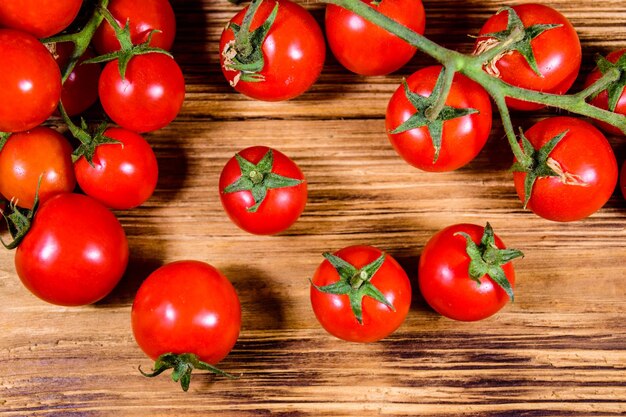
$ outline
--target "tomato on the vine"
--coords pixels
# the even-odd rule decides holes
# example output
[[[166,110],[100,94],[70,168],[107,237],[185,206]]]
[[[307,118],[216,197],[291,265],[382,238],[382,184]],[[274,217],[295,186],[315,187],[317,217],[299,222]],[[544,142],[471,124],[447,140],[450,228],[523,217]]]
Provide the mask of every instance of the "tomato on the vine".
[[[538,122],[524,133],[522,144],[525,154],[531,157],[530,166],[524,167],[518,160],[514,166],[514,183],[518,195],[528,208],[538,215],[549,220],[565,222],[579,220],[589,216],[601,208],[611,196],[616,186],[618,175],[617,163],[611,146],[602,133],[590,123],[571,117],[551,117]]]
[[[185,94],[185,83],[182,71],[173,58],[161,53],[150,53],[132,57],[126,69],[124,78],[120,73],[117,59],[107,63],[102,72],[99,82],[99,94],[102,105],[107,115],[116,123],[126,129],[140,133],[152,131],[165,127],[176,117],[182,106]]]
[[[606,110],[610,108],[614,112],[626,116],[626,81],[623,76],[622,79],[616,81],[615,85],[600,92],[589,101],[593,105]],[[596,82],[602,76],[604,71],[610,68],[614,64],[621,60],[626,67],[626,57],[622,57],[626,54],[626,48],[609,53],[605,58],[600,58],[600,65],[593,70],[587,78],[584,86],[585,88]],[[604,122],[597,121],[598,126],[606,132],[615,135],[625,135],[622,131],[616,127]]]
[[[222,171],[219,181],[220,198],[225,211],[233,222],[242,229],[248,232],[256,234],[276,234],[290,227],[299,217],[305,208],[307,197],[307,184],[301,170],[291,159],[279,151],[263,146],[254,146],[241,151],[227,162]]]
[[[223,74],[232,86],[241,93],[252,98],[267,101],[278,101],[290,99],[302,94],[316,81],[322,70],[325,58],[325,43],[321,29],[309,12],[300,5],[289,0],[255,0],[250,6],[245,8],[232,18],[227,27],[222,33],[220,41],[220,60]],[[254,14],[250,27],[246,28],[242,23],[249,10]],[[268,28],[264,30],[265,23],[271,23]]]
[[[75,116],[85,111],[98,100],[98,83],[101,71],[100,64],[84,64],[83,61],[93,58],[94,54],[91,49],[87,49],[78,62],[63,84],[61,96],[61,101],[66,112],[70,116]],[[55,52],[53,55],[61,70],[65,68],[73,51],[74,45],[68,42],[64,42],[55,44]]]
[[[239,299],[231,283],[219,270],[206,263],[188,260],[170,263],[154,271],[142,284],[137,293],[132,307],[131,316],[133,334],[138,345],[151,359],[156,360],[154,373],[145,376],[154,376],[168,368],[175,368],[174,378],[180,378],[184,391],[188,388],[192,368],[205,369],[220,374],[225,374],[212,366],[216,364],[226,357],[235,344],[239,334],[241,322],[241,311]]]
[[[385,75],[393,72],[404,66],[414,55],[417,49],[405,41],[348,10],[336,5],[330,4],[326,6],[325,23],[326,34],[330,48],[338,61],[346,68],[355,73],[368,76]],[[424,34],[425,24],[425,11],[421,0],[385,0],[381,1],[367,0],[361,0],[384,15],[420,34]]]
[[[498,45],[502,41],[515,29],[518,18],[524,26],[524,38],[515,44],[519,49],[501,54],[485,66],[486,70],[509,84],[523,88],[555,94],[564,94],[571,87],[578,75],[582,58],[581,46],[577,33],[567,18],[549,6],[538,4],[524,4],[511,7],[506,7],[500,12],[490,17],[481,29],[476,41],[475,52],[479,53]],[[507,98],[507,103],[511,108],[519,110],[534,110],[542,108],[543,105]],[[517,17],[512,23],[510,16],[512,9]]]
[[[170,50],[174,41],[176,30],[176,22],[175,15],[169,0],[111,0],[107,8],[122,28],[128,20],[132,43],[136,45],[145,42],[153,31],[150,45],[161,49]],[[94,35],[92,42],[98,53],[102,55],[116,51],[120,49],[120,44],[111,25],[104,20]]]
[[[69,142],[59,133],[51,128],[40,126],[29,131],[14,133],[10,136],[0,151],[0,193],[10,200],[14,200],[19,207],[32,208],[40,179],[39,197],[40,201],[44,201],[56,194],[73,191],[76,183],[71,157],[72,148]]]
[[[439,81],[442,71],[442,66],[430,66],[417,71],[408,78],[405,83],[396,90],[389,102],[386,114],[386,126],[389,139],[394,148],[407,163],[426,171],[448,171],[457,169],[470,162],[481,150],[489,137],[492,121],[491,99],[480,85],[461,74],[455,74],[449,94],[445,102],[445,106],[435,121],[430,121],[426,116],[427,111],[437,100],[436,86],[440,85]]]
[[[501,310],[508,301],[513,298],[513,288],[515,284],[514,268],[510,261],[515,258],[524,255],[518,250],[506,249],[500,238],[494,234],[490,224],[485,227],[472,224],[455,224],[444,229],[433,235],[424,248],[420,256],[418,275],[420,291],[427,303],[437,312],[449,318],[462,321],[474,321],[486,318]]]
[[[375,342],[388,336],[402,324],[410,308],[412,292],[410,282],[405,272],[395,259],[372,246],[351,246],[340,250],[333,254],[325,253],[325,259],[317,269],[311,281],[310,298],[315,315],[322,326],[331,334],[341,339],[356,342]]]
[[[45,38],[57,34],[69,26],[78,14],[83,2],[82,0],[58,0],[54,1],[44,0],[7,0],[5,1],[0,1],[0,27],[12,28],[29,33],[38,38]]]
[[[120,128],[109,128],[102,134],[106,137],[120,142],[98,145],[93,156],[91,165],[84,156],[76,161],[74,167],[78,184],[85,193],[99,201],[106,206],[113,209],[126,210],[140,205],[151,196],[156,186],[158,178],[158,166],[156,157],[152,149],[145,139],[136,133]]]
[[[34,128],[45,121],[55,110],[61,95],[61,74],[58,66],[49,51],[34,37],[26,33],[10,29],[0,29],[0,60],[2,67],[0,74],[0,132],[18,132]]]
[[[87,196],[77,194],[64,193],[55,196],[44,202],[36,211],[29,229],[17,247],[15,255],[15,265],[17,273],[24,285],[36,296],[49,303],[67,306],[87,305],[99,301],[111,292],[124,274],[129,258],[128,243],[123,229],[116,217],[107,209],[95,200]]]

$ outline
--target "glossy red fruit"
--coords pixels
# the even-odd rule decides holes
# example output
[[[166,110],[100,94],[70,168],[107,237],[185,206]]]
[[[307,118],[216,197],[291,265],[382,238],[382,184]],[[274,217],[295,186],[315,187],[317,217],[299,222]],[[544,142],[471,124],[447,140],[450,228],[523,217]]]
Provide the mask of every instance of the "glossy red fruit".
[[[0,132],[17,132],[32,129],[45,121],[54,111],[59,101],[61,94],[61,76],[60,71],[50,52],[34,37],[26,33],[10,29],[0,29],[0,60],[2,67],[0,74]]]
[[[405,41],[344,8],[330,4],[326,6],[325,25],[326,35],[331,50],[338,61],[347,69],[358,74],[371,76],[388,74],[402,68],[414,55],[417,50]],[[382,14],[420,34],[424,34],[425,24],[425,12],[421,0],[385,0],[377,4],[372,0],[362,0]]]
[[[59,193],[70,192],[74,190],[76,183],[71,157],[72,148],[69,142],[58,132],[50,128],[40,126],[26,132],[15,133],[11,135],[0,152],[0,193],[10,200],[14,200],[18,206],[25,208],[32,208],[40,176],[39,198],[42,202]]]
[[[153,360],[166,353],[182,354],[187,353],[195,354],[200,360],[212,364],[217,364],[231,351],[238,337],[241,324],[241,311],[239,299],[232,285],[220,271],[208,264],[197,261],[178,261],[166,265],[153,272],[142,284],[136,295],[131,314],[133,334],[138,345]]]
[[[176,30],[176,21],[174,12],[169,0],[111,0],[107,8],[122,28],[128,20],[131,36],[131,40],[134,45],[146,42],[151,31],[158,30],[152,36],[150,45],[161,49],[170,50],[174,41]],[[104,20],[94,35],[92,42],[100,56],[120,49],[120,45],[111,26]]]
[[[118,144],[104,144],[97,147],[92,161],[93,166],[88,163],[85,157],[81,157],[74,165],[77,181],[83,191],[109,208],[120,210],[126,210],[141,205],[151,196],[156,186],[158,178],[158,166],[156,157],[152,149],[143,137],[133,132],[119,128],[109,128],[104,132],[104,136],[118,141]]]
[[[95,56],[91,49],[87,49],[71,73],[63,84],[61,97],[61,101],[66,112],[70,116],[75,116],[84,112],[98,100],[98,83],[101,72],[101,68],[99,64],[83,64],[83,61],[93,58]],[[58,64],[62,72],[67,65],[73,50],[73,45],[70,43],[56,43],[54,57]]]
[[[166,55],[159,53],[151,53],[132,57],[128,65],[124,79],[120,74],[117,60],[109,62],[102,71],[99,82],[99,94],[101,103],[108,116],[121,127],[139,133],[153,131],[164,127],[174,120],[181,108],[185,97],[185,82],[181,69],[173,59]]]
[[[36,213],[31,227],[17,249],[15,256],[15,266],[18,275],[26,287],[35,295],[43,300],[53,304],[68,306],[86,305],[99,301],[112,291],[124,274],[128,261],[128,243],[122,226],[111,212],[95,200],[87,196],[67,193],[57,195],[42,204]]]
[[[0,2],[0,27],[10,28],[29,33],[38,38],[43,38],[52,36],[60,32],[69,26],[76,17],[82,5],[83,0],[5,0]]]

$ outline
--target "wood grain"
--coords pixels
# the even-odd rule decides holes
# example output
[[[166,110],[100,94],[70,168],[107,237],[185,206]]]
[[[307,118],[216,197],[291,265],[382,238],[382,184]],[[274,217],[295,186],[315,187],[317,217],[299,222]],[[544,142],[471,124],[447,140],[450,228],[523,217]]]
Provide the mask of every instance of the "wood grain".
[[[259,103],[232,92],[219,70],[217,44],[223,26],[238,8],[220,0],[181,0],[173,2],[179,27],[174,53],[187,78],[187,97],[182,113],[169,128],[147,135],[159,158],[161,174],[156,195],[140,209],[117,213],[129,237],[132,255],[129,269],[120,286],[104,300],[90,307],[59,308],[39,301],[23,288],[13,268],[13,253],[0,251],[0,415],[5,416],[353,416],[387,415],[482,416],[612,416],[626,413],[626,284],[626,204],[617,190],[604,209],[587,220],[570,224],[549,223],[522,209],[507,171],[512,158],[498,121],[485,150],[468,166],[453,173],[435,174],[420,172],[403,163],[389,145],[384,130],[384,114],[388,99],[403,77],[433,61],[418,54],[407,67],[389,77],[363,78],[347,73],[330,54],[319,82],[304,96],[286,103]],[[488,221],[509,246],[524,250],[526,258],[517,262],[517,300],[493,318],[477,323],[459,323],[437,316],[415,290],[410,316],[396,334],[377,344],[362,345],[338,341],[321,330],[310,308],[308,279],[322,259],[320,253],[353,244],[372,244],[391,253],[406,268],[416,289],[417,262],[424,244],[433,233],[451,223]],[[243,326],[239,342],[220,367],[242,377],[231,382],[198,372],[186,395],[166,377],[146,380],[137,373],[137,366],[149,367],[149,361],[135,344],[130,329],[130,309],[135,291],[149,273],[164,263],[189,258],[206,261],[221,269],[234,283],[243,304]],[[308,176],[310,195],[305,215],[288,231],[276,237],[259,237],[240,231],[228,220],[219,203],[217,184],[222,165],[239,149],[258,144],[274,146],[293,158]],[[592,54],[626,47],[626,4],[623,0],[595,1],[554,0],[550,3],[570,18],[580,35],[584,52],[583,74],[593,66]],[[450,47],[466,51],[472,47],[467,34],[476,33],[487,17],[508,1],[446,1],[426,0],[427,36]],[[527,127],[547,113],[515,115],[515,123]],[[610,138],[620,163],[626,158],[626,146],[622,138]],[[304,2],[321,22],[323,6]]]

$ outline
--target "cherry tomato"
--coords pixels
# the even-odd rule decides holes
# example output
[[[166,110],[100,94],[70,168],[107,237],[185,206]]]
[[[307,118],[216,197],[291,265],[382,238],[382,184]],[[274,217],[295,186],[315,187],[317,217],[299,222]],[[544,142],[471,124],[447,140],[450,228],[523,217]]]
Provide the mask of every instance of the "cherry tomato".
[[[473,224],[455,224],[440,231],[431,237],[420,255],[418,277],[420,291],[425,300],[435,311],[444,316],[455,320],[466,321],[477,321],[491,316],[503,308],[509,302],[509,297],[504,289],[486,274],[479,278],[480,284],[470,277],[469,270],[471,259],[467,251],[467,239],[462,233],[467,234],[476,245],[480,244],[486,228]],[[515,274],[511,261],[501,265],[505,278],[513,288],[515,284]],[[494,235],[495,246],[499,249],[505,249],[505,245],[498,236]]]
[[[95,56],[90,49],[87,49],[62,86],[61,101],[66,112],[70,116],[74,116],[83,112],[93,105],[98,99],[98,83],[101,71],[100,64],[83,64],[82,62]],[[54,57],[62,72],[65,67],[73,51],[73,45],[70,43],[56,43]]]
[[[174,12],[169,0],[144,0],[140,1],[130,0],[111,0],[107,8],[121,27],[125,26],[128,19],[132,43],[136,45],[147,41],[149,34],[154,30],[160,31],[153,33],[150,44],[151,46],[167,50],[171,49],[176,33],[176,21]],[[94,35],[92,42],[100,56],[120,49],[120,44],[116,37],[115,32],[107,21],[103,21]]]
[[[77,181],[83,191],[109,208],[121,210],[126,210],[140,205],[151,196],[156,186],[158,178],[158,166],[156,157],[150,145],[139,135],[133,132],[118,128],[109,128],[104,132],[104,136],[118,141],[118,144],[105,144],[97,146],[93,159],[94,166],[90,165],[83,156],[74,165]]]
[[[527,207],[536,214],[546,219],[563,222],[580,220],[593,214],[603,206],[611,196],[616,186],[618,174],[617,163],[610,145],[602,133],[588,122],[570,117],[552,117],[540,121],[525,132],[526,137],[535,149],[539,149],[553,138],[567,132],[549,155],[551,165],[559,171],[557,176],[540,177],[535,181]],[[514,172],[515,188],[520,199],[525,202],[525,189],[524,185],[527,173],[522,172]]]
[[[237,154],[242,160],[238,161],[237,157],[231,158],[223,168],[219,182],[220,198],[225,211],[233,222],[242,229],[248,232],[261,235],[279,233],[292,225],[299,217],[305,208],[307,197],[307,185],[302,172],[296,164],[281,152],[264,146],[254,146],[241,151]],[[255,198],[253,188],[258,188],[260,193],[264,193],[262,199]],[[233,188],[241,191],[230,191]],[[259,190],[265,187],[265,191]]]
[[[334,5],[327,5],[325,19],[326,34],[330,48],[338,61],[347,69],[358,74],[370,76],[385,75],[400,69],[414,56],[416,49],[405,41],[344,8]],[[425,12],[421,0],[384,0],[376,5],[372,4],[374,0],[362,0],[382,14],[420,34],[424,34],[425,24]]]
[[[607,110],[609,107],[609,95],[606,89],[604,90],[590,100],[590,103],[600,108]],[[614,111],[619,114],[626,115],[626,91],[623,90],[617,99],[616,106]],[[607,123],[596,121],[598,126],[607,133],[614,135],[618,135],[623,136],[624,134],[621,130]],[[589,75],[586,80],[584,87],[586,88],[598,80],[602,75],[601,71],[596,67]],[[626,53],[626,49],[622,49],[608,54],[606,58],[610,63],[615,63]]]
[[[7,132],[16,132],[31,129],[44,122],[54,111],[59,101],[61,94],[61,75],[58,67],[49,51],[32,35],[10,29],[0,29],[0,60],[2,67],[0,74],[0,131]]]
[[[154,271],[142,284],[137,293],[132,307],[131,318],[133,333],[137,344],[153,360],[166,353],[182,354],[193,353],[202,361],[212,364],[218,363],[231,351],[238,337],[241,323],[241,311],[239,299],[231,283],[219,270],[203,262],[186,260],[170,263]]]
[[[626,163],[625,161],[622,165],[620,173],[620,187],[622,195],[626,200]]]
[[[245,81],[238,78],[242,75],[240,71],[229,69],[225,59],[229,46],[235,42],[232,27],[227,27],[222,33],[220,41],[220,62],[225,77],[238,92],[255,99],[269,101],[278,101],[290,99],[302,94],[316,81],[322,70],[325,58],[325,43],[321,29],[309,12],[301,6],[289,0],[264,0],[260,6],[252,21],[251,30],[255,30],[267,20],[276,4],[278,4],[277,16],[262,45],[264,64],[262,69],[258,74],[262,79],[256,82]],[[246,7],[230,20],[230,24],[242,24],[243,18],[248,8]]]
[[[412,117],[417,111],[414,105],[408,100],[403,86],[399,87],[390,99],[386,114],[386,127],[389,139],[394,148],[405,161],[418,168],[427,171],[448,171],[457,169],[470,162],[482,149],[490,134],[492,119],[491,103],[488,95],[481,86],[458,72],[454,77],[450,92],[445,102],[447,106],[462,109],[473,108],[479,112],[444,121],[442,132],[441,149],[435,163],[435,150],[429,129],[424,126],[396,134],[390,133]],[[432,94],[442,66],[430,66],[417,71],[406,80],[410,90],[421,96],[428,97]]]
[[[15,266],[18,275],[26,287],[35,295],[43,300],[57,305],[74,306],[91,304],[103,298],[112,291],[123,275],[127,265],[129,253],[127,239],[121,225],[111,212],[95,200],[87,196],[67,193],[54,196],[42,204],[36,213],[31,227],[17,249],[15,256]]]
[[[82,5],[82,0],[20,0],[18,1],[9,0],[5,1],[0,1],[0,27],[5,27],[15,29],[29,33],[38,38],[43,38],[51,36],[60,32],[69,26],[76,17]]]
[[[109,117],[116,123],[126,129],[141,133],[152,131],[165,127],[176,117],[182,106],[185,94],[185,83],[181,69],[173,59],[161,53],[151,53],[132,57],[128,65],[124,79],[120,76],[117,60],[109,62],[102,71],[99,82],[99,94],[102,106]]]
[[[546,30],[532,40],[530,44],[537,63],[537,67],[542,76],[535,73],[525,58],[518,51],[514,51],[501,57],[495,64],[496,74],[504,81],[512,85],[528,89],[557,94],[564,94],[571,87],[578,75],[582,58],[581,46],[577,33],[567,18],[557,11],[548,6],[540,4],[524,4],[512,7],[518,15],[525,27],[541,24],[555,24],[561,26]],[[481,35],[506,30],[509,11],[503,11],[488,19],[480,31],[476,44],[477,47],[487,39]],[[544,106],[513,99],[507,99],[507,103],[511,108],[519,110],[535,110]]]
[[[11,200],[15,200],[18,206],[26,208],[32,208],[40,176],[41,182],[39,192],[39,197],[42,202],[59,193],[74,191],[76,180],[71,160],[72,148],[68,141],[60,134],[51,128],[40,126],[26,132],[21,132],[12,134],[0,152],[0,193]]]
[[[363,278],[362,272],[367,265],[371,265],[382,257],[382,262],[374,274],[366,274],[367,282],[359,287],[370,284],[377,289],[389,304],[389,306],[369,295],[361,296],[361,302],[356,304],[362,307],[360,323],[351,305],[351,294],[335,294],[321,291],[324,287],[338,283],[342,278],[337,270],[329,260],[328,255],[315,272],[310,291],[310,298],[315,315],[322,326],[331,334],[341,339],[356,342],[375,342],[388,336],[402,324],[409,310],[411,301],[411,286],[407,275],[395,259],[374,247],[368,246],[351,246],[337,251],[334,255],[352,266],[357,274],[351,279],[344,282],[351,288],[359,284],[351,280]]]

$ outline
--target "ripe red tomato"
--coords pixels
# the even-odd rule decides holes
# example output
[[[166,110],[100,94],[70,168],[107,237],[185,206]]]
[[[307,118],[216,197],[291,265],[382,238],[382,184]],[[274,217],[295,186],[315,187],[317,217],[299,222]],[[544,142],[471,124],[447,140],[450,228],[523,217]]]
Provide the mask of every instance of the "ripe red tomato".
[[[441,150],[435,163],[435,149],[429,129],[424,126],[396,134],[390,133],[411,118],[417,111],[414,105],[408,100],[403,86],[399,87],[390,99],[386,114],[386,127],[389,139],[394,148],[407,163],[426,171],[448,171],[457,169],[471,161],[481,150],[489,137],[492,121],[491,99],[481,86],[463,75],[456,73],[445,105],[455,108],[464,109],[473,108],[479,112],[444,121],[442,131]],[[410,91],[424,97],[428,97],[432,94],[442,67],[437,65],[420,69],[406,80]]]
[[[0,74],[0,131],[7,132],[16,132],[31,129],[44,122],[54,111],[59,101],[61,94],[61,75],[58,67],[49,51],[34,37],[26,33],[10,29],[0,29],[0,60],[2,67]]]
[[[420,291],[426,301],[435,311],[444,316],[455,320],[466,321],[477,321],[491,316],[503,308],[509,300],[509,294],[489,275],[485,274],[479,277],[480,284],[469,275],[471,258],[467,250],[467,237],[460,233],[466,233],[477,246],[481,244],[485,231],[484,227],[472,224],[455,224],[440,231],[431,237],[420,255],[418,275]],[[504,277],[512,289],[515,284],[515,275],[513,266],[510,261],[500,265]],[[505,249],[505,245],[497,235],[493,235],[493,241],[487,245],[491,248]]]
[[[54,196],[42,204],[36,213],[30,229],[18,247],[15,256],[15,266],[18,275],[26,287],[35,295],[43,300],[57,305],[74,306],[91,304],[103,298],[112,291],[123,275],[128,262],[128,244],[123,228],[111,212],[95,200],[87,196],[66,193]]]
[[[341,339],[356,342],[375,342],[388,336],[402,324],[409,310],[411,301],[411,286],[407,275],[395,259],[374,247],[368,246],[351,246],[337,251],[334,255],[342,264],[341,275],[329,259],[329,254],[325,254],[326,258],[317,269],[312,280],[310,295],[313,310],[320,324],[331,334]],[[354,290],[355,294],[347,294],[343,291],[323,292],[324,287],[334,285],[336,289],[341,281],[349,290]],[[351,303],[353,296],[361,309],[361,323],[359,321]],[[374,298],[371,287],[375,288],[389,305]],[[376,261],[378,267],[370,268]]]
[[[193,354],[201,361],[213,365],[225,358],[234,346],[239,335],[241,320],[240,302],[232,285],[220,271],[208,264],[197,261],[178,261],[166,265],[153,272],[142,284],[137,293],[132,307],[131,318],[133,333],[138,346],[154,361],[162,355],[170,353],[176,355]]]
[[[580,220],[593,214],[603,206],[611,196],[615,188],[618,175],[617,163],[610,145],[602,133],[588,122],[570,117],[553,117],[542,120],[525,132],[525,136],[536,150],[540,148],[552,139],[567,132],[549,155],[549,162],[560,175],[541,177],[535,181],[527,207],[536,214],[546,219],[563,222]],[[521,200],[525,201],[525,182],[527,174],[523,172],[514,172],[514,180],[517,193]]]
[[[10,1],[0,1],[0,27],[12,28],[29,33],[38,38],[43,38],[51,36],[60,32],[69,26],[78,14],[82,4],[82,0],[59,0],[55,1],[45,0],[28,0]]]
[[[243,150],[227,162],[222,171],[219,182],[220,198],[225,211],[233,222],[242,229],[248,232],[261,235],[278,233],[290,227],[299,217],[305,208],[307,197],[307,185],[303,173],[295,163],[281,152],[264,146],[254,146]]]
[[[140,1],[130,0],[111,0],[107,8],[122,28],[128,19],[129,23],[131,40],[134,45],[140,44],[146,41],[151,31],[159,30],[152,35],[150,45],[161,49],[170,50],[174,41],[176,30],[176,21],[174,12],[169,0],[144,0]],[[120,49],[120,44],[116,37],[115,32],[107,21],[103,21],[94,35],[92,42],[100,56]]]
[[[625,161],[622,165],[620,173],[620,187],[622,195],[626,200],[626,163]]]
[[[264,0],[254,16],[250,29],[253,31],[260,27],[268,18],[276,5],[279,5],[276,18],[262,45],[264,64],[258,75],[262,79],[256,82],[244,81],[239,70],[229,69],[230,65],[225,58],[233,48],[235,39],[232,24],[241,25],[248,6],[232,18],[228,26],[222,33],[220,41],[220,60],[223,73],[229,82],[238,92],[255,99],[269,101],[278,101],[290,99],[302,94],[316,81],[322,70],[325,58],[325,43],[321,29],[309,12],[301,6],[289,0]]]
[[[82,64],[83,61],[94,57],[93,53],[89,48],[80,58],[78,63],[63,84],[61,96],[61,101],[66,112],[70,116],[74,116],[83,112],[93,105],[98,99],[98,83],[101,71],[100,64]],[[62,72],[65,67],[73,51],[73,44],[66,42],[64,43],[56,43],[54,57]]]
[[[603,90],[596,96],[591,99],[590,103],[598,107],[606,110],[609,109],[609,95],[607,90]],[[614,112],[619,114],[626,115],[626,92],[623,88],[616,100],[616,104]],[[623,136],[624,134],[621,130],[613,126],[597,120],[597,125],[606,132],[613,135],[619,135]],[[589,86],[595,82],[602,76],[602,72],[596,67],[589,75],[586,80],[584,87],[585,88]],[[626,48],[609,53],[606,58],[610,63],[616,63],[626,52]]]
[[[119,144],[105,144],[97,146],[93,159],[94,166],[90,165],[83,156],[74,165],[77,181],[83,191],[109,208],[121,210],[126,210],[140,205],[151,196],[156,186],[158,178],[158,164],[153,150],[143,137],[133,132],[119,128],[109,128],[104,132],[104,136],[119,141]]]
[[[117,60],[109,62],[102,71],[99,82],[99,94],[102,105],[107,115],[116,123],[126,129],[141,133],[152,131],[165,127],[176,117],[182,106],[185,94],[185,81],[181,70],[175,61],[170,57],[160,53],[151,53],[132,57],[128,65],[124,79],[120,76]]]
[[[59,193],[74,191],[76,183],[71,157],[72,148],[68,141],[60,134],[51,128],[40,126],[26,132],[21,132],[12,134],[0,152],[0,193],[11,200],[15,200],[17,205],[24,208],[32,208],[38,183],[41,175],[41,183],[39,191],[39,197],[42,202]]]
[[[512,7],[518,15],[525,27],[541,24],[556,24],[561,26],[546,30],[529,42],[537,62],[537,67],[542,76],[535,73],[525,58],[518,51],[514,51],[501,57],[495,64],[495,72],[499,78],[512,85],[528,89],[557,94],[564,94],[571,87],[578,75],[582,58],[581,46],[576,31],[567,18],[557,11],[548,6],[540,4],[525,4]],[[509,11],[503,11],[488,19],[480,31],[476,43],[476,47],[487,39],[479,35],[506,30]],[[542,108],[542,105],[507,98],[507,103],[511,108],[519,110],[534,110]]]
[[[330,48],[338,61],[347,69],[358,74],[370,76],[385,75],[400,69],[414,56],[416,49],[405,41],[344,8],[334,5],[327,5],[325,19],[326,34]],[[421,0],[385,0],[375,5],[372,0],[361,0],[377,10],[384,15],[420,34],[424,34],[425,24],[425,12]]]

